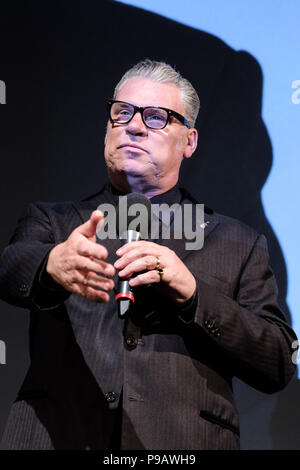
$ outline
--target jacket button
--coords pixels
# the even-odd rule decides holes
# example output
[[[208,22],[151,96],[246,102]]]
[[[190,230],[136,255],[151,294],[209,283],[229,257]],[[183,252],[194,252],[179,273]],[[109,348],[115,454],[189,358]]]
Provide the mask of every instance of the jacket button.
[[[213,335],[217,337],[220,336],[220,330],[219,328],[215,328],[211,330],[211,332]]]
[[[105,395],[106,400],[111,403],[112,402],[116,401],[116,400],[118,396],[115,392],[111,391],[112,392],[107,392]]]
[[[26,294],[28,292],[29,288],[30,287],[26,284],[22,284],[19,286],[19,290],[22,294]]]
[[[204,322],[205,327],[209,330],[211,330],[214,326],[214,320],[210,320],[206,319]]]
[[[129,349],[133,349],[137,346],[137,342],[136,338],[132,335],[130,335],[125,338],[125,344],[128,350]]]

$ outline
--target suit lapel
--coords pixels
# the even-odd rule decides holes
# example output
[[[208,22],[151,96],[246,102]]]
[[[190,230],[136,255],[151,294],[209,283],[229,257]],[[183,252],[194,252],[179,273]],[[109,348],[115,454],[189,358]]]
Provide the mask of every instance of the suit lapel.
[[[204,222],[200,226],[196,226],[197,220],[194,213],[193,218],[192,216],[193,221],[192,226],[193,232],[203,230],[204,240],[203,247],[199,250],[192,250],[186,248],[186,244],[192,241],[183,236],[181,239],[172,238],[170,239],[152,240],[163,245],[167,246],[176,252],[177,256],[183,260],[189,255],[197,253],[203,249],[207,240],[208,236],[212,233],[219,223],[217,216],[214,214],[213,210],[205,206],[204,207]],[[185,189],[181,188],[182,196],[182,206],[186,204],[200,204],[200,202],[196,199]]]
[[[205,244],[208,237],[218,225],[219,223],[215,215],[213,214],[205,214],[205,219],[204,226],[199,229],[204,231],[204,242],[203,247],[199,250],[190,250],[186,249],[186,244],[192,241],[184,237],[180,239],[176,239],[172,238],[168,240],[164,239],[158,241],[154,240],[162,245],[167,246],[174,251],[175,251],[178,257],[183,260],[190,255],[197,254],[200,250],[205,248]]]

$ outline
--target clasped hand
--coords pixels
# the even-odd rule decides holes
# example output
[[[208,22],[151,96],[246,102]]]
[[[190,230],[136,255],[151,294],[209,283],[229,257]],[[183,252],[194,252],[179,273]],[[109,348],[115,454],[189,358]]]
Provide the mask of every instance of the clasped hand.
[[[173,301],[180,304],[184,303],[192,297],[196,288],[196,282],[194,276],[176,254],[175,252],[167,247],[148,241],[137,241],[126,244],[115,252],[120,258],[114,263],[114,267],[120,270],[119,277],[124,278],[129,278],[135,276],[129,281],[130,287],[135,287],[147,284],[159,284],[157,287],[171,297]],[[163,270],[163,275],[159,274],[158,269],[156,269],[158,260],[160,268]]]
[[[117,250],[116,254],[120,258],[112,265],[105,261],[108,255],[107,249],[102,245],[96,242],[96,232],[104,217],[101,211],[94,211],[88,221],[75,229],[66,241],[55,246],[50,252],[46,269],[53,279],[67,290],[81,295],[90,300],[101,302],[106,302],[110,299],[108,292],[114,288],[114,282],[111,278],[115,275],[115,268],[119,270],[119,278],[132,278],[129,283],[131,287],[135,287],[148,284],[153,284],[172,299],[176,303],[182,305],[192,297],[196,288],[196,281],[193,275],[172,249],[147,241],[130,242]],[[160,267],[163,271],[163,276],[157,271],[158,259]]]

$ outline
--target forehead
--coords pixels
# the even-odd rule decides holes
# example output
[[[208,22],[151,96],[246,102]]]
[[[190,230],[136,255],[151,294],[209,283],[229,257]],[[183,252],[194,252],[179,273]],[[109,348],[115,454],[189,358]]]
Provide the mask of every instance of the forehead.
[[[160,83],[148,78],[139,77],[135,77],[128,80],[121,88],[117,94],[116,98],[117,100],[126,101],[139,106],[159,106],[169,108],[183,114],[183,106],[180,89],[174,83]]]

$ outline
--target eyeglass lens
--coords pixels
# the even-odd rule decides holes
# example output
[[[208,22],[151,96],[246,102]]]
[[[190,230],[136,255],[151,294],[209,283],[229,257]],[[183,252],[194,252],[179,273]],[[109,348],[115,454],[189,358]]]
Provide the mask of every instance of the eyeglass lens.
[[[159,129],[164,128],[168,119],[168,114],[165,110],[158,108],[146,108],[143,112],[143,119],[147,126],[154,129]],[[126,103],[118,102],[112,104],[111,111],[111,117],[113,121],[120,123],[125,123],[129,122],[132,117],[134,113],[134,107]]]

